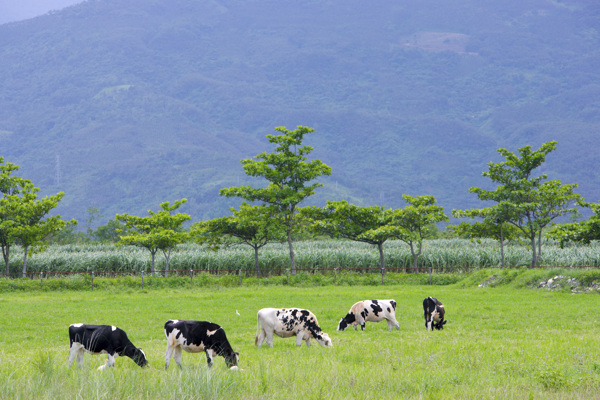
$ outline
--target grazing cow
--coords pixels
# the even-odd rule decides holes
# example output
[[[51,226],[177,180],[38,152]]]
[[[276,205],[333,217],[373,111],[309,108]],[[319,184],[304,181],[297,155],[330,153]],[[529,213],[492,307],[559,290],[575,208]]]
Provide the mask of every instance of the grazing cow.
[[[203,351],[206,353],[208,366],[212,367],[214,357],[219,356],[224,357],[227,367],[237,369],[239,358],[239,353],[234,352],[230,344],[222,327],[214,323],[203,321],[170,320],[165,323],[164,327],[167,343],[167,348],[165,356],[165,371],[168,367],[172,356],[181,369],[181,360],[182,350],[192,353],[197,353]]]
[[[361,325],[361,330],[365,330],[365,324],[367,321],[372,322],[379,322],[385,319],[388,324],[389,331],[392,331],[393,326],[399,329],[399,324],[396,320],[395,315],[396,304],[395,300],[392,299],[388,300],[366,300],[357,302],[352,306],[347,315],[340,320],[337,330],[340,331],[344,331],[349,325],[353,324],[356,331],[357,325]]]
[[[71,366],[76,356],[80,368],[82,365],[85,351],[94,354],[107,353],[107,362],[97,369],[102,370],[108,367],[114,367],[115,363],[115,357],[120,356],[126,356],[130,358],[141,367],[145,367],[148,363],[145,354],[141,349],[136,347],[128,338],[126,333],[121,329],[114,326],[104,325],[71,324],[69,328],[70,351],[69,358],[69,366]]]
[[[257,332],[255,340],[255,345],[260,348],[265,338],[269,347],[273,347],[273,334],[283,338],[296,336],[296,342],[297,346],[301,346],[303,339],[308,347],[310,344],[310,339],[313,338],[322,346],[329,347],[333,347],[332,342],[328,334],[322,331],[314,314],[308,310],[294,308],[288,309],[264,308],[258,311],[257,318]]]
[[[437,329],[439,330],[443,329],[443,326],[447,321],[444,320],[445,310],[443,305],[437,298],[429,297],[423,300],[423,304],[425,323],[427,330]]]

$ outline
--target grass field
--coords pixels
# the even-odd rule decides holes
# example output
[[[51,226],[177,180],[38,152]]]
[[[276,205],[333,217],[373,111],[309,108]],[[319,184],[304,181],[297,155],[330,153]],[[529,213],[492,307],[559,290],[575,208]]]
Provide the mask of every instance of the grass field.
[[[600,325],[598,292],[574,295],[564,291],[553,292],[505,286],[492,288],[462,287],[455,284],[435,287],[415,285],[293,287],[280,286],[177,288],[140,291],[127,288],[109,288],[95,291],[21,292],[0,293],[0,397],[8,399],[200,399],[204,398],[249,399],[302,399],[487,398],[579,398],[583,399],[598,398],[600,387]],[[203,355],[184,353],[182,371],[172,362],[168,371],[164,372],[164,353],[166,346],[162,326],[167,319],[189,319],[208,320],[223,325],[233,349],[240,352],[240,372],[228,371],[221,357],[209,371]],[[112,324],[123,328],[136,345],[143,348],[150,362],[150,368],[141,369],[128,358],[117,358],[116,368],[101,372],[95,369],[105,362],[105,357],[86,354],[83,368],[68,367],[68,324],[77,323]],[[296,348],[294,339],[274,338],[274,348],[255,348],[256,312],[263,307],[294,307],[308,308],[315,313],[323,330],[331,335],[334,349],[316,346]],[[336,332],[337,323],[356,300],[393,297],[397,302],[397,319],[400,323],[400,331],[388,332],[386,323],[367,323],[365,331]],[[425,332],[421,301],[430,294],[445,302],[448,323],[443,331]]]

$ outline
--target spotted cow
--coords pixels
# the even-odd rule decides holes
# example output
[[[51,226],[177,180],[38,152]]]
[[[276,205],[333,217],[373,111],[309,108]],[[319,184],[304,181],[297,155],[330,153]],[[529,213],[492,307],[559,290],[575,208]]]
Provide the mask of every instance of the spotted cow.
[[[192,353],[205,352],[207,359],[208,366],[212,367],[214,357],[219,356],[223,357],[228,368],[236,369],[239,361],[239,353],[234,352],[230,344],[222,327],[214,323],[203,321],[177,320],[170,320],[165,323],[164,327],[167,343],[167,348],[165,356],[165,369],[167,369],[172,356],[181,369],[181,360],[182,350]]]
[[[322,346],[329,347],[333,347],[332,342],[328,334],[322,331],[314,314],[308,310],[295,308],[286,309],[264,308],[258,311],[257,318],[257,332],[255,340],[255,345],[260,348],[265,338],[269,347],[273,347],[273,334],[283,338],[296,336],[296,342],[297,346],[301,346],[303,339],[308,347],[310,344],[310,340],[315,339]]]
[[[395,317],[396,301],[392,299],[388,300],[366,300],[357,302],[352,306],[347,315],[340,320],[337,330],[339,331],[343,331],[350,325],[354,325],[355,331],[358,325],[361,325],[361,330],[365,330],[365,325],[367,321],[372,322],[379,322],[383,320],[387,320],[389,331],[392,331],[393,326],[399,329],[399,324]]]
[[[426,330],[438,329],[439,330],[443,329],[443,326],[447,321],[444,320],[445,311],[444,306],[440,301],[433,297],[429,297],[423,300],[423,305]]]
[[[119,356],[126,356],[130,358],[141,367],[145,367],[148,363],[145,354],[141,349],[136,347],[128,338],[126,333],[121,329],[114,326],[104,325],[96,325],[74,324],[69,326],[69,339],[70,343],[69,366],[71,366],[76,356],[80,368],[82,365],[85,352],[96,354],[107,353],[107,362],[97,369],[102,370],[108,367],[114,367],[115,363],[115,358]]]

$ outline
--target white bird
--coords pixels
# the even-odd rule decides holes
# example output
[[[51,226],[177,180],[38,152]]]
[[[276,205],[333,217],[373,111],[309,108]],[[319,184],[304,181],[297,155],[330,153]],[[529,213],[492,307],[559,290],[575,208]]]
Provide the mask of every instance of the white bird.
[[[238,311],[237,309],[236,311],[236,315],[240,316],[239,312]]]

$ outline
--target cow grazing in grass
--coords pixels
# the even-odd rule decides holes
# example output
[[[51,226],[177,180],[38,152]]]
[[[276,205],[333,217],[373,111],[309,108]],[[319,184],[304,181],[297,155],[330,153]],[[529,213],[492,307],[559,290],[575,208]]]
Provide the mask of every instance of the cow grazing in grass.
[[[84,355],[86,351],[93,354],[107,353],[107,362],[97,369],[102,370],[107,367],[114,367],[116,356],[126,356],[130,358],[141,367],[145,367],[148,363],[144,352],[135,346],[128,338],[126,333],[121,329],[114,326],[106,325],[95,325],[73,324],[69,326],[69,338],[70,344],[69,365],[70,367],[77,356],[78,365],[82,367]]]
[[[423,305],[426,330],[438,329],[439,330],[443,329],[443,326],[447,321],[444,320],[445,310],[443,305],[437,298],[429,297],[423,300]]]
[[[207,359],[208,366],[212,368],[213,360],[216,356],[220,356],[224,357],[227,367],[230,368],[237,367],[239,359],[239,353],[234,352],[230,344],[222,327],[214,323],[203,321],[175,320],[170,320],[165,323],[164,327],[167,343],[167,348],[165,356],[165,370],[169,365],[172,356],[181,369],[181,360],[182,350],[192,353],[205,352]]]
[[[297,346],[301,346],[303,339],[308,347],[310,344],[310,340],[314,339],[321,345],[327,347],[333,347],[332,342],[328,334],[322,331],[314,314],[308,310],[294,308],[286,309],[264,308],[258,311],[257,318],[257,332],[255,340],[255,345],[260,348],[265,338],[269,347],[273,347],[273,334],[283,338],[296,336],[296,342]]]
[[[364,331],[366,322],[379,322],[383,320],[387,320],[389,331],[392,331],[393,326],[399,329],[399,324],[395,317],[396,301],[392,299],[388,300],[366,300],[357,302],[352,306],[347,315],[340,320],[337,330],[339,331],[343,331],[350,325],[354,325],[355,331],[359,324]]]

